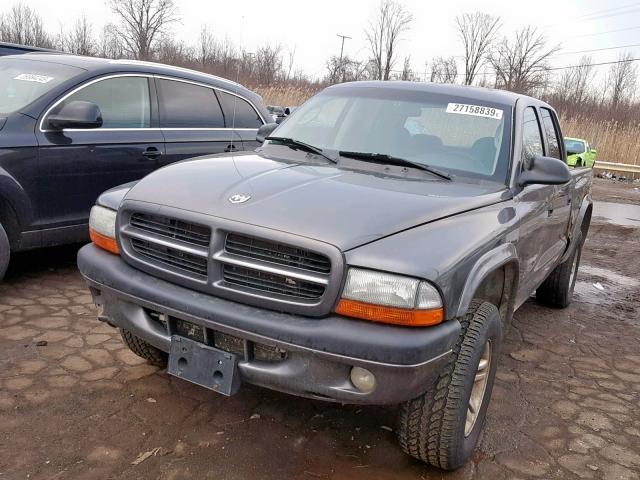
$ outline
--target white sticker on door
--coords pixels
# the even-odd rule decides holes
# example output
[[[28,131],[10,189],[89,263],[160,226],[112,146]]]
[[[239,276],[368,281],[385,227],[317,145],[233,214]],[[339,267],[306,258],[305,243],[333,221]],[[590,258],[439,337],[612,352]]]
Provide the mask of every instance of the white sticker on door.
[[[448,103],[446,111],[448,113],[467,115],[478,116],[501,120],[503,115],[503,110],[497,108],[477,105],[454,103]]]

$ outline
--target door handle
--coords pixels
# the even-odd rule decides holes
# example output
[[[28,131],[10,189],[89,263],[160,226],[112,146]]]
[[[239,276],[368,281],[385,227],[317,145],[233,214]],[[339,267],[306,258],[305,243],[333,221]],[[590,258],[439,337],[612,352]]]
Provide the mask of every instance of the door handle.
[[[224,150],[226,153],[238,151],[238,147],[234,144],[229,144]]]
[[[148,158],[153,159],[154,159],[162,155],[162,152],[158,149],[154,147],[149,147],[144,152],[143,150],[142,155]]]

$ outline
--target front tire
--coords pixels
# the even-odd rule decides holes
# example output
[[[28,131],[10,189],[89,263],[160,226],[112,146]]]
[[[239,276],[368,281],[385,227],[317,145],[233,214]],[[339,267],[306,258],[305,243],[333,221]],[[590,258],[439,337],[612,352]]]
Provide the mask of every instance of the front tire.
[[[501,323],[498,309],[492,303],[475,300],[471,305],[467,314],[460,320],[462,327],[459,339],[452,352],[450,362],[441,373],[435,386],[419,397],[404,403],[399,413],[398,439],[402,448],[407,454],[441,469],[452,470],[462,467],[472,454],[479,439],[491,395],[497,364],[501,340]]]
[[[10,243],[6,232],[0,223],[0,282],[4,277],[9,264],[10,258]]]
[[[577,274],[579,267],[583,242],[582,234],[576,240],[576,245],[571,255],[554,269],[536,291],[536,299],[540,304],[556,308],[565,308],[569,306],[572,300]]]
[[[164,352],[146,342],[128,330],[120,328],[120,331],[123,341],[133,353],[146,360],[151,364],[161,367],[165,367],[167,365],[168,355]]]

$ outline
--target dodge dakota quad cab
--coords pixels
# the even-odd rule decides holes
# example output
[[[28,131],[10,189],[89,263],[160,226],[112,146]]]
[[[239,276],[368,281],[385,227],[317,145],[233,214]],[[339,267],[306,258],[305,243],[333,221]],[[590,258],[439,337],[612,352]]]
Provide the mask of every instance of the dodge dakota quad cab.
[[[78,265],[101,311],[100,319],[118,328],[130,350],[154,363],[168,366],[168,373],[230,396],[245,382],[297,395],[336,402],[397,406],[399,444],[408,454],[443,469],[456,469],[468,459],[478,441],[492,390],[502,336],[515,310],[534,293],[539,303],[562,308],[570,304],[582,247],[591,219],[591,169],[568,170],[558,118],[550,105],[526,96],[470,87],[396,82],[362,82],[329,87],[305,103],[279,126],[267,124],[257,132],[264,144],[255,151],[189,160],[160,169],[135,184],[113,189],[100,196],[90,218],[92,243],[79,250]]]

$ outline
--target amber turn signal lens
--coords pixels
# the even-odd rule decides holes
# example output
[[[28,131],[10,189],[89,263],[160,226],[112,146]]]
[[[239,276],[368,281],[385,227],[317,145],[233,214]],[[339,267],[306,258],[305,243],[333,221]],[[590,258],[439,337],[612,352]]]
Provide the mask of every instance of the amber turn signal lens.
[[[408,309],[371,304],[347,299],[341,299],[335,312],[341,315],[383,323],[398,325],[417,327],[431,326],[441,323],[444,319],[444,313],[443,308],[430,309],[426,310]]]
[[[89,228],[90,237],[91,241],[97,246],[116,255],[120,254],[118,246],[116,240],[101,234],[94,230],[95,229]]]

